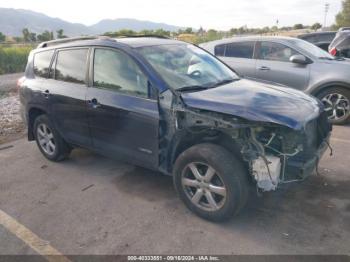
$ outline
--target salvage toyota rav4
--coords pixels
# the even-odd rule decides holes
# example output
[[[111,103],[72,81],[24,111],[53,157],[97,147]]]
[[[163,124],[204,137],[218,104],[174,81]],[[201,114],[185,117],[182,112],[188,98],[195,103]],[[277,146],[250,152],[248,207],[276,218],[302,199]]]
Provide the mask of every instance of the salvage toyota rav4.
[[[20,97],[24,119],[28,126],[28,139],[36,141],[41,153],[51,161],[60,161],[67,157],[74,147],[83,147],[111,157],[120,159],[173,176],[175,188],[187,207],[201,217],[215,221],[224,220],[239,212],[247,202],[249,185],[255,185],[259,191],[276,190],[280,184],[303,180],[315,170],[319,160],[327,147],[331,129],[321,103],[315,98],[293,89],[242,79],[226,65],[210,54],[196,46],[179,41],[154,37],[128,37],[116,39],[92,37],[57,40],[43,43],[30,53],[24,79],[19,79]]]

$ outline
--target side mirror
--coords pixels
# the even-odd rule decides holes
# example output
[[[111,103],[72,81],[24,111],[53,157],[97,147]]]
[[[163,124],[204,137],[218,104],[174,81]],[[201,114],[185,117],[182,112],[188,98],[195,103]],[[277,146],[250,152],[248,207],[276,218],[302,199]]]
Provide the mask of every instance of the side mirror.
[[[292,56],[291,56],[289,60],[291,61],[289,62],[305,65],[309,63],[310,62],[308,62],[306,57],[302,55],[294,55]]]

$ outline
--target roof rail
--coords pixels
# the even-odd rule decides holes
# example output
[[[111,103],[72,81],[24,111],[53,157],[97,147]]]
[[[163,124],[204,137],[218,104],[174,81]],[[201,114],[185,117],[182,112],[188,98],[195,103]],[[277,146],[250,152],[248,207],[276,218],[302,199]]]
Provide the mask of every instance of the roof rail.
[[[160,35],[150,34],[138,34],[134,35],[119,35],[115,37],[118,38],[133,38],[150,37],[157,38],[166,39],[170,39],[169,37]]]
[[[96,39],[107,40],[115,41],[116,40],[107,36],[81,36],[79,37],[75,37],[65,38],[53,40],[43,42],[38,45],[37,48],[43,48],[56,45],[72,42],[76,41],[87,40],[92,40]]]

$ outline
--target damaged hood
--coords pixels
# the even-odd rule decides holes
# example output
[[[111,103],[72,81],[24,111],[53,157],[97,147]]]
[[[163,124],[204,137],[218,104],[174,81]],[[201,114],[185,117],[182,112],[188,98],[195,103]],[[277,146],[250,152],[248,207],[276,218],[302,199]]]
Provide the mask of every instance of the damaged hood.
[[[193,108],[228,114],[248,120],[274,123],[289,127],[298,130],[302,129],[307,122],[317,117],[323,109],[323,105],[316,99],[297,90],[285,87],[263,83],[245,79],[240,80],[224,85],[202,91],[181,93],[181,96],[186,105]]]

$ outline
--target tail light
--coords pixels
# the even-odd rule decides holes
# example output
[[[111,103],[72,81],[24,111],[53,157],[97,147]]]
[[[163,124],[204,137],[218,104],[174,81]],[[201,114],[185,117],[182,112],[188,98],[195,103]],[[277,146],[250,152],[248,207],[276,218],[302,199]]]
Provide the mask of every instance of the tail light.
[[[17,89],[19,89],[25,80],[25,76],[22,77],[17,80]]]
[[[334,46],[334,48],[332,48],[329,52],[331,55],[336,56],[337,54],[337,50]]]

